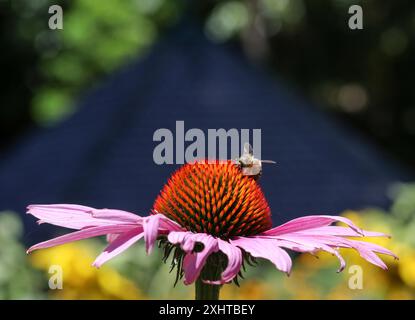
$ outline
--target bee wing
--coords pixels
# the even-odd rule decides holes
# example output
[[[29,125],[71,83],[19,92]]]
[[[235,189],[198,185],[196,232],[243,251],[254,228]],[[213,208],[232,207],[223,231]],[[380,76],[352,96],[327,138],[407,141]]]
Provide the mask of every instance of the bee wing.
[[[250,144],[246,142],[245,144],[244,142],[244,154],[253,155],[253,150],[251,145]]]
[[[275,164],[276,164],[276,162],[272,160],[261,160],[262,163]]]

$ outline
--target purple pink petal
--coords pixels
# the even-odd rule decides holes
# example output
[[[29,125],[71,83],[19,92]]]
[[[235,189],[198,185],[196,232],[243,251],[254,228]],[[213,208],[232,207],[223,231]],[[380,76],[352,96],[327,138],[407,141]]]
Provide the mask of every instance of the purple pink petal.
[[[227,259],[227,266],[223,271],[219,280],[213,279],[201,279],[208,283],[220,285],[231,281],[237,276],[241,268],[243,260],[243,252],[249,253],[253,257],[266,259],[273,263],[278,270],[289,274],[292,267],[292,261],[285,249],[300,252],[307,252],[313,254],[319,251],[326,251],[336,256],[340,262],[339,271],[343,270],[346,264],[337,248],[346,248],[355,249],[363,259],[386,270],[386,265],[377,254],[384,254],[398,258],[392,252],[378,245],[355,239],[369,237],[388,237],[388,235],[377,232],[362,230],[354,225],[352,221],[344,217],[319,215],[302,217],[290,221],[282,225],[253,236],[244,237],[240,236],[226,240],[214,237],[205,233],[194,233],[186,230],[162,214],[156,212],[152,216],[142,217],[125,211],[108,209],[96,209],[84,206],[65,204],[55,205],[32,205],[28,207],[28,213],[39,219],[38,223],[47,223],[72,229],[76,231],[35,245],[28,249],[28,253],[34,250],[46,248],[70,242],[98,236],[106,235],[109,243],[102,253],[96,258],[93,265],[98,267],[127,249],[142,238],[144,238],[147,253],[151,252],[157,239],[161,236],[165,236],[170,243],[181,247],[185,256],[183,261],[184,279],[185,284],[191,284],[198,279],[210,255],[221,251]],[[346,227],[330,225],[337,222],[345,223]],[[196,244],[201,244],[200,248],[195,248]]]

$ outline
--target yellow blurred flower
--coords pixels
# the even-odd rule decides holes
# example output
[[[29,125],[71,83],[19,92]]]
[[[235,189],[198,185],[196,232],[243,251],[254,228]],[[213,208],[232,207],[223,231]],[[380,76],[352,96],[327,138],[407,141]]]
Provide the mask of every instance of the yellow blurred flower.
[[[384,238],[371,238],[370,242],[380,245],[389,249],[399,256],[399,261],[387,256],[382,255],[382,258],[388,266],[389,270],[385,271],[369,263],[360,257],[358,253],[352,250],[340,249],[340,252],[346,261],[347,265],[345,270],[340,274],[333,276],[326,273],[326,277],[320,277],[327,267],[331,268],[339,262],[330,253],[322,252],[317,253],[317,258],[309,254],[301,254],[294,264],[293,275],[304,275],[300,277],[293,277],[290,282],[286,281],[286,288],[295,294],[293,298],[302,299],[305,291],[311,296],[312,289],[308,283],[313,279],[319,289],[325,284],[327,290],[320,295],[319,299],[360,299],[364,298],[385,299],[414,299],[415,293],[415,251],[411,247],[399,240],[399,230],[393,230],[391,220],[394,218],[380,212],[360,213],[353,211],[347,211],[341,215],[350,219],[357,225],[363,229],[380,231],[392,235],[392,239]],[[348,266],[357,265],[361,267],[363,272],[363,290],[353,290],[348,287],[348,282],[351,276],[348,271]],[[305,284],[301,292],[301,283]],[[335,284],[335,278],[340,280]],[[361,241],[365,239],[355,238]]]
[[[235,285],[226,285],[222,288],[221,293],[221,299],[242,300],[256,300],[277,299],[276,293],[271,286],[264,281],[259,279],[253,279],[249,280],[243,281],[239,288]]]
[[[415,288],[415,251],[408,248],[406,249],[408,250],[402,250],[402,253],[400,257],[400,261],[399,265],[398,270],[399,275],[406,285],[411,286],[409,287]]]
[[[362,226],[363,224],[363,220],[362,215],[358,212],[351,210],[346,210],[340,215],[347,218],[353,221],[353,223],[359,226]]]
[[[129,280],[121,275],[115,270],[107,266],[97,269],[91,266],[95,256],[95,250],[92,250],[91,246],[85,243],[71,243],[34,252],[30,257],[31,264],[39,269],[44,270],[50,276],[49,271],[50,265],[57,265],[61,267],[63,272],[63,289],[49,290],[50,297],[58,299],[143,299],[144,297],[136,286]]]
[[[414,293],[410,290],[406,288],[398,286],[396,287],[391,289],[388,294],[386,298],[389,300],[413,300],[415,297]]]

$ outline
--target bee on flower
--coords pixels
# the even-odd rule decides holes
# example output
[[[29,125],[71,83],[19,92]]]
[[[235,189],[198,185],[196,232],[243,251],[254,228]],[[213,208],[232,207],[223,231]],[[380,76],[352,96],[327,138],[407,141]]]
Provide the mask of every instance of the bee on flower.
[[[257,180],[261,176],[262,172],[262,163],[275,164],[277,162],[270,160],[261,160],[254,157],[252,146],[248,143],[244,143],[244,151],[240,158],[235,159],[235,164],[241,168],[243,174],[252,177]]]
[[[293,263],[287,251],[315,253],[319,251],[326,251],[337,257],[340,263],[338,271],[345,269],[345,261],[339,252],[339,248],[347,248],[356,250],[362,258],[379,267],[387,269],[386,265],[377,254],[385,254],[397,258],[392,252],[379,245],[355,239],[370,237],[387,237],[386,234],[361,229],[346,217],[323,215],[306,216],[289,221],[277,227],[272,227],[271,210],[259,184],[250,176],[258,176],[258,162],[252,159],[250,150],[246,149],[239,166],[233,161],[218,161],[214,163],[200,162],[184,165],[174,173],[163,188],[155,201],[150,215],[144,217],[126,211],[111,209],[97,209],[81,205],[67,204],[35,205],[28,206],[28,213],[39,219],[39,223],[47,223],[72,229],[77,231],[31,246],[28,252],[87,238],[106,235],[110,243],[92,264],[97,268],[109,260],[122,253],[139,240],[144,239],[147,253],[151,253],[157,241],[164,251],[164,262],[172,256],[172,266],[177,272],[177,280],[183,278],[186,285],[196,283],[196,299],[218,299],[221,285],[238,280],[246,263],[251,264],[258,258],[266,259],[272,262],[279,271],[289,274]],[[245,167],[248,158],[252,161],[252,166]],[[331,225],[338,222],[342,222],[345,226]]]

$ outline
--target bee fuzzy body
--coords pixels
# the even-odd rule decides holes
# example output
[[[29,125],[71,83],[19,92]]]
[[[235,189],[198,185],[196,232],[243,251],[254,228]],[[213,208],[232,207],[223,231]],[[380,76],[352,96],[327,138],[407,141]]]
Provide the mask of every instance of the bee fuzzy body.
[[[242,171],[244,175],[250,176],[256,180],[258,180],[262,173],[262,164],[263,162],[268,163],[275,163],[274,161],[266,160],[261,161],[253,156],[253,153],[252,148],[249,144],[245,144],[244,147],[244,152],[241,156],[241,157],[235,160],[235,164],[239,166]]]

